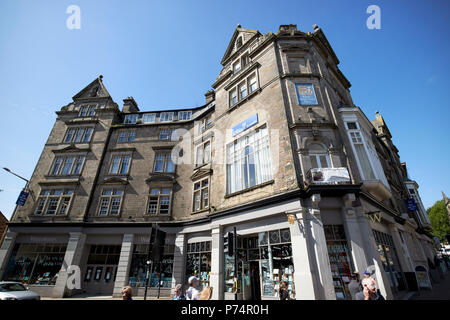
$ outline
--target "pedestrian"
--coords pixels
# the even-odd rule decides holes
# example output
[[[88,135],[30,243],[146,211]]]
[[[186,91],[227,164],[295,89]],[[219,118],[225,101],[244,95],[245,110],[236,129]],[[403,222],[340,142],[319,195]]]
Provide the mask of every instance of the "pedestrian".
[[[195,276],[191,276],[188,280],[188,282],[190,286],[188,290],[186,292],[186,299],[189,300],[198,300],[200,296],[200,292],[198,289],[199,285],[199,281],[200,279]]]
[[[127,286],[123,288],[121,292],[122,294],[122,299],[125,300],[131,301],[133,300],[132,297],[132,288],[129,286]]]
[[[350,292],[353,301],[354,300],[358,300],[356,296],[356,294],[363,291],[363,289],[361,283],[359,279],[359,274],[356,270],[352,275],[352,279],[348,285],[348,288]]]
[[[363,288],[363,292],[365,297],[365,300],[384,300],[384,299],[379,292],[376,281],[371,277],[370,272],[366,270],[364,273],[364,278],[362,281]]]
[[[282,281],[280,285],[279,292],[279,293],[280,300],[290,300],[290,298],[288,288],[289,285],[287,281]]]
[[[175,293],[173,299],[174,300],[186,300],[186,297],[183,295],[182,286],[181,284],[177,284],[175,288]]]

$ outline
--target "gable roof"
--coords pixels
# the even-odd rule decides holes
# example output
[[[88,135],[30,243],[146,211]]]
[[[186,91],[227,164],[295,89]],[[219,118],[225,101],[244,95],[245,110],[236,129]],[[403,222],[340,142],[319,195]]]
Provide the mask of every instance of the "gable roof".
[[[255,35],[260,34],[258,30],[242,28],[240,24],[239,23],[235,30],[228,45],[224,55],[221,61],[221,64],[224,64],[227,59],[231,56],[234,50],[234,45],[238,37],[242,34],[247,34],[251,37]],[[244,38],[243,41],[243,45],[247,42]]]
[[[72,98],[73,100],[85,98],[109,98],[111,97],[109,93],[103,84],[102,81],[103,76],[101,74],[99,77],[95,79],[83,89],[78,93],[74,96]]]

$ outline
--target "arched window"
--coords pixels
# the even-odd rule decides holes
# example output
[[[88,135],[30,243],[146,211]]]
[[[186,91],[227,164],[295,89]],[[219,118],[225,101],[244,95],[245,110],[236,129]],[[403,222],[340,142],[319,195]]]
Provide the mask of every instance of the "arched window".
[[[311,168],[326,168],[331,167],[331,163],[330,158],[326,149],[323,145],[316,143],[314,143],[309,146],[309,155],[311,163]]]

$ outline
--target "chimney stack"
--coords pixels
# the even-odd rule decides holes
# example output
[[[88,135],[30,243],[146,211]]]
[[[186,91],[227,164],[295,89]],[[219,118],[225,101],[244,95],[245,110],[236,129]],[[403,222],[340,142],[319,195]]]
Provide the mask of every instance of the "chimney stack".
[[[124,101],[122,112],[127,113],[133,113],[138,112],[140,111],[136,102],[133,97],[129,97],[125,99],[123,99],[123,103]]]

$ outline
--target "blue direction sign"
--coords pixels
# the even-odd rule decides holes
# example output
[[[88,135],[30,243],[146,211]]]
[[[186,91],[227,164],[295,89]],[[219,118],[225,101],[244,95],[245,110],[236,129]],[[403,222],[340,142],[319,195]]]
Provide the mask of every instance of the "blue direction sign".
[[[245,120],[232,128],[232,135],[233,137],[249,128],[257,123],[258,123],[258,116],[259,115],[255,114]]]
[[[16,204],[20,206],[24,206],[29,194],[28,192],[22,191],[21,192],[16,202]]]
[[[405,201],[408,211],[416,211],[418,209],[414,199],[412,198],[410,198],[406,200]]]

